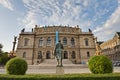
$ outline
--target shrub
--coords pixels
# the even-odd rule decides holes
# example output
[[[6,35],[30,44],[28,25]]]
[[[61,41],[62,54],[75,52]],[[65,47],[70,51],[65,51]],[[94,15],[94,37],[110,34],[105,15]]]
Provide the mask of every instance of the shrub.
[[[28,66],[27,65],[26,61],[20,58],[16,57],[11,59],[7,62],[6,66],[6,70],[8,74],[19,75],[24,75],[26,72]]]
[[[88,65],[91,72],[95,74],[101,74],[108,73],[112,73],[113,71],[112,61],[108,58],[106,56],[100,55],[98,56],[94,56],[90,58]]]

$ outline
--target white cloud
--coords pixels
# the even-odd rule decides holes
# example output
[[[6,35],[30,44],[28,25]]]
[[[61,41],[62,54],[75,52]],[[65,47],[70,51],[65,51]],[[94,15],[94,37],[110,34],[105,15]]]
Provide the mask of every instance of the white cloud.
[[[29,11],[26,16],[25,19],[22,20],[23,24],[25,24],[27,28],[29,27],[30,28],[34,27],[35,23],[36,25],[36,20],[34,16],[35,16],[35,13],[30,11]]]
[[[120,5],[111,16],[101,27],[97,27],[94,31],[95,35],[97,36],[99,40],[106,40],[112,38],[114,36],[115,32],[120,32]]]
[[[92,27],[92,30],[96,25],[98,26],[98,21],[100,25],[102,23],[104,22],[99,20],[102,18],[100,17],[107,18],[103,16],[107,14],[110,12],[112,12],[110,6],[109,9],[105,6],[105,8],[102,7],[105,5],[111,3],[110,0],[104,0],[100,2],[101,1],[91,0],[23,0],[24,5],[27,9],[27,13],[26,14],[22,20],[24,26],[25,25],[26,27],[30,27],[30,28],[37,24],[38,25],[68,25],[73,26],[80,25],[81,28],[85,30]],[[96,34],[100,35],[100,34],[96,32],[100,32],[105,27],[97,27],[94,31]],[[106,25],[107,26],[108,26],[107,22]],[[108,32],[107,34],[109,34]]]
[[[22,20],[24,25],[27,27],[34,27],[33,25],[37,24],[44,25],[67,25],[69,24],[71,26],[79,25],[83,28],[86,26],[84,25],[90,26],[90,24],[89,20],[85,22],[84,22],[83,18],[87,16],[87,12],[86,15],[84,15],[80,16],[80,15],[82,12],[82,10],[88,6],[89,1],[81,0],[82,1],[78,0],[74,1],[75,0],[60,0],[62,1],[56,0],[32,0],[34,1],[27,0],[23,0],[24,5],[28,10],[27,14],[25,15],[24,20]],[[33,14],[35,15],[32,15]],[[32,17],[29,17],[30,16]]]
[[[9,0],[0,0],[0,4],[2,5],[6,8],[7,8],[12,11],[14,10],[13,7],[13,6],[10,2]]]

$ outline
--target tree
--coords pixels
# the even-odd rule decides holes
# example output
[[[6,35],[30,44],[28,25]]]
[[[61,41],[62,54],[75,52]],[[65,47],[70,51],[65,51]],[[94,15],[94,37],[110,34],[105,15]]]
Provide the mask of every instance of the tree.
[[[1,55],[2,51],[3,46],[0,42],[0,53]]]
[[[6,52],[2,53],[1,52],[0,61],[0,65],[5,65],[8,60],[9,60],[8,53]]]

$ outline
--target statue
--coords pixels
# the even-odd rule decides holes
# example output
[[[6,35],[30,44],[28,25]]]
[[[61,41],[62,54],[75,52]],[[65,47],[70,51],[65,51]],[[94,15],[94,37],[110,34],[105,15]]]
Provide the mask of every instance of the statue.
[[[102,54],[102,50],[98,42],[97,41],[97,36],[95,39],[96,51],[96,55],[101,55]]]
[[[23,32],[25,31],[25,28],[24,28],[20,31]]]
[[[89,28],[89,32],[92,32],[91,28],[90,30]]]
[[[59,39],[59,43],[57,43],[55,47],[54,54],[57,60],[57,66],[63,67],[61,66],[63,66],[62,63],[62,50],[64,49],[63,46],[63,45]]]

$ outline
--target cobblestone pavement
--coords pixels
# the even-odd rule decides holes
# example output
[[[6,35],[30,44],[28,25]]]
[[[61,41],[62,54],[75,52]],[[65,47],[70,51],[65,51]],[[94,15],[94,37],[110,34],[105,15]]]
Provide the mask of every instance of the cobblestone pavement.
[[[26,73],[27,74],[55,74],[56,73],[56,69],[54,68],[52,69],[28,69]],[[87,68],[80,68],[76,69],[70,68],[66,69],[68,68],[64,68],[64,72],[65,74],[70,73],[68,74],[77,73],[90,73],[89,69]],[[114,67],[114,72],[116,73],[120,73],[120,67]],[[1,68],[0,69],[0,74],[6,74],[6,73],[5,69]]]

